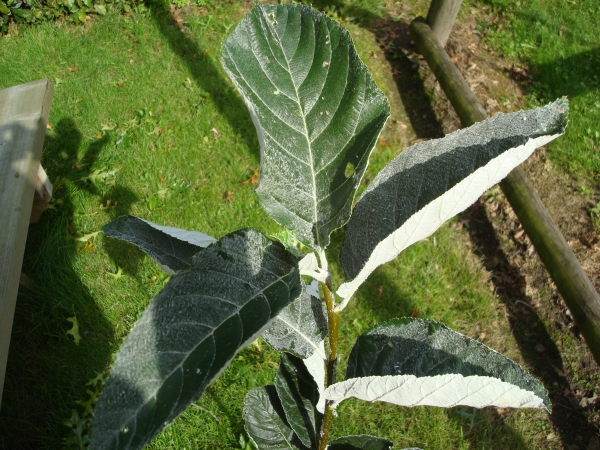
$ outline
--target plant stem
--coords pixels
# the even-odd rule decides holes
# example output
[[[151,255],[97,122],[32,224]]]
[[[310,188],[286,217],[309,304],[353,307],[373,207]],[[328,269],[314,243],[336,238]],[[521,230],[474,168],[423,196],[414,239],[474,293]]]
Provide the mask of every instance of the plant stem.
[[[334,311],[335,303],[333,294],[325,283],[320,283],[323,289],[328,315],[329,343],[329,352],[327,366],[327,386],[328,386],[336,382],[337,357],[338,341],[338,313]]]
[[[337,359],[338,339],[338,313],[334,311],[335,305],[334,295],[329,288],[326,283],[321,283],[325,299],[328,315],[329,343],[329,351],[327,363],[327,368],[326,385],[329,386],[336,382]],[[330,402],[327,402],[321,435],[318,448],[320,450],[325,450],[328,441],[330,429],[333,417],[333,409],[330,405]]]
[[[333,417],[333,409],[329,405],[328,401],[327,404],[323,424],[321,436],[319,442],[318,450],[325,450],[328,442],[329,436],[329,432]]]

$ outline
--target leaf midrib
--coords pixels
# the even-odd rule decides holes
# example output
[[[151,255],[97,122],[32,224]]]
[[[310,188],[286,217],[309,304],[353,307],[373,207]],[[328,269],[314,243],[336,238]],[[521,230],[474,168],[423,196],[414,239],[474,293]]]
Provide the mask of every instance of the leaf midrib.
[[[314,168],[314,162],[312,144],[309,136],[308,127],[306,121],[306,115],[302,106],[298,89],[291,71],[290,62],[286,53],[281,44],[281,37],[277,42],[285,59],[288,74],[295,92],[295,98],[302,120],[304,130],[303,135],[306,141],[308,147],[309,155],[311,177],[312,181],[311,185],[312,189],[313,213],[313,223],[317,223],[317,204],[318,204],[316,188],[316,174]],[[321,241],[318,226],[315,234],[317,247],[321,249]],[[267,17],[266,22],[271,29],[273,33],[279,36]],[[313,55],[313,60],[311,66],[314,62],[314,52]]]

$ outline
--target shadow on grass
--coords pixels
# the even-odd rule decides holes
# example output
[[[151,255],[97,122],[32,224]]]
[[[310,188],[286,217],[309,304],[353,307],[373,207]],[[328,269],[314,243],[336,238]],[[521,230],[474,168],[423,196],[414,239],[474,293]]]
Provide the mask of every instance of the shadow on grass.
[[[530,297],[525,294],[526,281],[519,268],[511,263],[501,249],[495,230],[487,217],[484,204],[479,201],[463,214],[470,218],[469,233],[478,255],[482,260],[486,269],[491,273],[498,297],[506,308],[511,329],[520,351],[531,373],[541,381],[548,391],[553,408],[550,418],[565,448],[574,442],[577,436],[583,437],[583,442],[588,442],[598,431],[588,423],[586,417],[574,410],[564,392],[570,392],[570,384],[564,374],[565,370],[560,353],[533,305]],[[545,348],[541,353],[535,350],[536,345],[541,345]]]
[[[74,259],[84,245],[74,239],[76,210],[72,194],[82,190],[100,199],[101,193],[89,179],[94,164],[109,141],[108,137],[93,142],[80,157],[82,136],[72,119],[63,119],[55,127],[55,132],[46,137],[42,163],[54,185],[54,200],[39,222],[30,226],[24,258],[23,269],[29,282],[20,290],[15,313],[0,420],[0,447],[13,450],[64,448],[63,438],[73,435],[63,423],[76,408],[76,401],[85,401],[88,397],[86,384],[108,365],[114,348],[113,330],[94,300],[94,296],[82,282],[73,265]],[[135,195],[124,188],[112,187],[111,197],[120,200],[123,208],[127,209],[135,199]],[[66,319],[76,316],[82,341],[77,346],[72,337],[66,333],[74,325]]]
[[[600,91],[600,48],[585,51],[569,57],[560,57],[550,62],[532,66],[533,82],[532,89],[542,101],[554,101],[556,97],[565,95],[572,98],[594,91]]]
[[[195,82],[203,91],[207,92],[221,114],[225,117],[232,127],[240,136],[249,148],[253,150],[258,159],[259,153],[258,142],[251,119],[246,106],[237,93],[231,83],[227,83],[223,72],[216,67],[214,63],[208,55],[210,51],[200,43],[191,38],[189,34],[185,32],[174,16],[169,8],[169,4],[163,0],[147,0],[146,4],[159,30],[167,40],[170,47],[174,54],[178,55],[188,68]]]

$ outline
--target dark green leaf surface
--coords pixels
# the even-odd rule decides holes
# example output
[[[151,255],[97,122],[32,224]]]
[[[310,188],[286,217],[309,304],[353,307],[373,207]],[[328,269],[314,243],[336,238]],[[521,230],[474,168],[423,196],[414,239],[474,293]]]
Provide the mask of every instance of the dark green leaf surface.
[[[349,282],[342,285],[337,292],[342,298],[349,298],[376,267],[395,258],[403,249],[430,235],[446,221],[465,209],[489,188],[501,180],[515,167],[527,158],[535,148],[545,144],[564,132],[567,122],[568,103],[566,99],[560,99],[542,108],[509,114],[502,114],[450,134],[443,138],[419,143],[404,151],[382,170],[360,198],[346,227],[346,232],[340,255],[340,261]]]
[[[282,353],[279,366],[274,383],[288,422],[304,445],[310,448],[316,448],[319,432],[321,428],[322,416],[316,409],[320,394],[317,384],[307,369],[303,360],[290,354]]]
[[[357,55],[348,32],[339,24],[311,8],[300,5],[263,5],[257,4],[224,43],[221,60],[225,69],[246,102],[256,127],[261,147],[261,171],[259,185],[256,191],[264,208],[280,224],[295,231],[299,241],[314,249],[322,249],[329,245],[329,234],[348,220],[354,196],[368,162],[369,156],[389,114],[389,105],[385,96],[375,85],[367,69]]]
[[[245,427],[248,434],[257,446],[259,450],[265,449],[274,450],[310,450],[302,444],[288,423],[276,390],[274,386],[265,386],[258,388],[252,389],[244,399],[243,418],[245,422]]]
[[[317,351],[324,360],[326,356],[319,346],[327,334],[327,325],[326,312],[322,301],[310,295],[304,290],[302,294],[285,308],[280,313],[273,321],[262,336],[271,346],[280,351],[288,352],[302,358],[308,358]]]
[[[192,257],[202,249],[217,240],[200,232],[194,232],[176,228],[157,225],[134,216],[122,216],[103,227],[103,232],[110,237],[127,241],[134,244],[151,257],[167,271],[171,274],[180,271],[190,269]]]
[[[273,242],[255,230],[240,230],[224,237],[195,256],[190,270],[174,275],[162,291],[155,297],[132,330],[116,357],[114,367],[98,401],[94,415],[92,439],[94,449],[139,449],[195,400],[229,363],[237,352],[259,336],[277,313],[301,293],[301,283],[297,266],[298,259],[285,250],[281,244]]]
[[[367,435],[352,435],[338,438],[330,441],[327,450],[391,450],[394,444],[388,439]]]
[[[543,400],[546,408],[550,410],[550,401],[546,389],[533,377],[512,360],[476,341],[450,329],[441,323],[424,319],[402,318],[393,320],[377,325],[359,337],[352,350],[349,358],[346,375],[346,380],[359,377],[397,375],[412,375],[419,377],[453,374],[460,374],[464,376],[484,376],[496,378],[533,393]]]

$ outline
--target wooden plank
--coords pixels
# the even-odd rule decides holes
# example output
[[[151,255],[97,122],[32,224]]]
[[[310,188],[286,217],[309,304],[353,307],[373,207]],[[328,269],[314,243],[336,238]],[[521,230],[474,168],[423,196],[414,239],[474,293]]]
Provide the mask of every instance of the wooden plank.
[[[432,0],[427,16],[426,20],[433,32],[433,34],[440,44],[444,47],[446,43],[461,6],[463,0]]]
[[[521,168],[517,167],[501,182],[500,186],[549,274],[568,307],[595,360],[600,364],[600,297],[554,221],[545,207]],[[423,19],[416,19],[410,25],[411,35],[416,44],[418,50],[422,53],[456,111],[465,127],[486,119],[487,114],[446,52],[434,36],[428,24]]]
[[[16,300],[28,228],[41,155],[53,90],[48,80],[44,79],[6,89],[0,91],[0,225],[0,303],[0,406]]]

